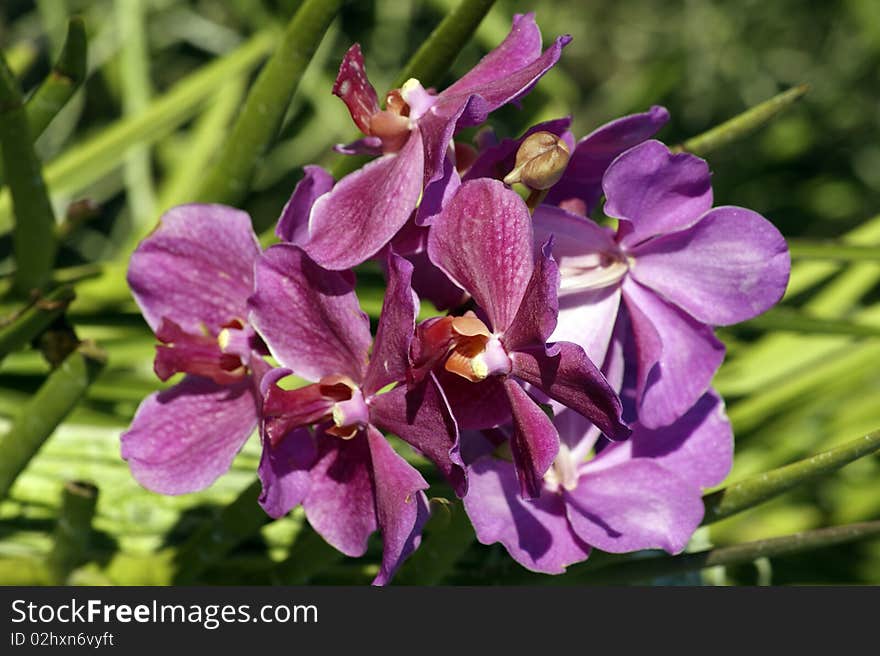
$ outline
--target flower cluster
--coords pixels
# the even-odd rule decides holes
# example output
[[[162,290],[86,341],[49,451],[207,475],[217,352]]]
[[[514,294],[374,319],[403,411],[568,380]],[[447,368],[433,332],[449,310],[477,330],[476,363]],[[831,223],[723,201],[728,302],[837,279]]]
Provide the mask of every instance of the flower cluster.
[[[343,100],[364,138],[338,150],[378,157],[337,182],[322,168],[310,165],[282,212],[275,232],[281,241],[262,252],[245,212],[218,205],[188,205],[171,209],[133,255],[127,280],[158,341],[155,371],[162,380],[184,372],[181,382],[144,400],[122,442],[122,453],[140,484],[159,493],[180,494],[203,489],[224,472],[255,427],[262,437],[260,505],[274,518],[301,504],[309,524],[333,546],[350,557],[364,554],[370,534],[380,531],[384,556],[375,583],[384,585],[418,544],[429,513],[428,482],[388,441],[391,433],[433,462],[465,507],[481,543],[500,542],[515,560],[533,571],[556,573],[587,558],[592,548],[615,553],[652,548],[681,552],[703,517],[702,490],[722,482],[732,463],[732,431],[711,381],[725,353],[712,328],[752,318],[780,300],[791,267],[785,241],[772,224],[750,209],[714,205],[708,165],[693,155],[673,152],[652,137],[669,118],[661,106],[613,121],[576,142],[565,118],[535,126],[518,139],[497,140],[484,128],[473,145],[455,141],[461,128],[482,125],[493,110],[522,98],[557,61],[570,37],[560,37],[545,51],[533,15],[517,15],[508,38],[455,84],[438,93],[411,79],[379,102],[356,44],[346,53],[332,91]],[[374,333],[356,298],[353,267],[370,259],[381,262],[388,286]],[[420,298],[440,309],[425,319]]]

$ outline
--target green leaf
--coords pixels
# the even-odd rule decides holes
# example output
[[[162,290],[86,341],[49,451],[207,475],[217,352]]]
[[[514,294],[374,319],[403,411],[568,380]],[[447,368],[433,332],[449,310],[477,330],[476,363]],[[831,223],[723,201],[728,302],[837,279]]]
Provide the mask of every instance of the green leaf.
[[[792,258],[797,259],[811,259],[830,260],[844,262],[870,261],[880,263],[880,246],[868,246],[828,241],[828,242],[794,239],[789,239],[788,243]]]
[[[674,149],[674,151],[686,151],[699,156],[703,156],[747,135],[753,131],[763,126],[778,114],[789,107],[806,94],[809,89],[809,85],[803,84],[786,91],[754,107],[706,132],[688,140]]]
[[[703,524],[709,524],[756,506],[797,486],[833,472],[858,459],[880,450],[880,430],[867,435],[806,459],[751,477],[710,494],[704,497],[705,513]]]
[[[847,335],[857,337],[880,337],[880,326],[838,319],[829,319],[813,316],[797,309],[782,307],[777,307],[753,319],[737,325],[736,330],[759,331],[781,331],[810,334],[841,335]]]
[[[341,7],[342,0],[305,0],[288,25],[278,48],[264,67],[248,95],[244,107],[235,124],[216,165],[208,174],[195,199],[200,201],[233,204],[240,202],[248,190],[257,163],[277,134],[294,92],[322,38]]]
[[[105,355],[93,344],[84,342],[66,358],[64,362],[50,374],[38,391],[21,407],[18,415],[8,432],[0,440],[0,452],[4,455],[0,461],[0,499],[5,498],[17,477],[39,450],[47,439],[83,397],[91,384],[105,366]]]

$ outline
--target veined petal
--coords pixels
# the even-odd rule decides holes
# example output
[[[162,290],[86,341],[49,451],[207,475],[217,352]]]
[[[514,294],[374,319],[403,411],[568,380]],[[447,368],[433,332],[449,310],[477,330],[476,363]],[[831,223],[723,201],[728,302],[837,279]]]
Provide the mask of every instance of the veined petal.
[[[205,378],[187,377],[177,385],[151,395],[141,403],[129,428],[121,437],[121,455],[129,464],[132,474],[139,483],[151,491],[172,495],[190,493],[206,488],[229,469],[233,459],[257,425],[258,403],[250,377],[231,385],[219,385]]]
[[[573,150],[568,166],[562,178],[549,192],[545,200],[546,203],[556,205],[572,199],[579,199],[585,204],[586,213],[590,213],[596,206],[603,193],[602,178],[612,161],[623,152],[653,136],[669,120],[669,113],[664,107],[654,106],[647,112],[630,115],[611,121],[598,128],[582,139]]]
[[[318,458],[311,470],[310,490],[303,503],[307,519],[312,527],[332,546],[348,556],[358,557],[366,553],[368,537],[377,529],[375,502],[371,471],[372,467],[370,449],[366,434],[363,430],[353,439],[343,440],[318,430],[316,434]]]
[[[700,488],[685,482],[671,471],[648,459],[635,459],[593,472],[588,465],[582,468],[577,488],[563,492],[566,501],[568,518],[575,533],[588,544],[609,553],[623,553],[646,549],[659,548],[673,554],[683,550],[702,519],[703,507]]]
[[[270,247],[258,261],[256,269],[256,291],[251,300],[251,322],[263,338],[271,353],[282,365],[291,369],[299,376],[315,382],[327,375],[344,375],[359,383],[364,378],[371,339],[368,317],[360,310],[354,291],[352,277],[338,272],[328,272],[319,267],[299,248],[292,245],[281,244]]]
[[[428,252],[432,262],[447,274],[453,282],[469,293],[487,314],[494,331],[502,332],[511,324],[525,293],[534,269],[531,218],[524,201],[515,193],[498,181],[483,179],[465,182],[433,225],[428,238]]]
[[[368,80],[360,45],[356,43],[349,48],[342,60],[333,88],[332,93],[342,99],[345,103],[355,123],[364,134],[370,134],[370,120],[380,109],[376,92],[374,88]]]
[[[427,457],[437,466],[460,496],[466,492],[466,481],[461,457],[457,425],[441,389],[432,373],[422,383],[410,389],[401,384],[391,391],[372,398],[370,404],[371,422],[381,429],[395,434]]]
[[[539,497],[529,500],[522,499],[519,493],[519,484],[514,467],[508,462],[487,456],[479,459],[468,470],[470,489],[463,502],[479,541],[488,545],[499,541],[514,559],[529,570],[551,574],[563,573],[568,565],[584,560],[589,556],[590,548],[572,532],[568,522],[562,497],[543,488]]]
[[[563,295],[559,299],[559,311],[556,328],[547,340],[551,342],[572,342],[583,348],[588,358],[594,363],[603,362],[607,353],[616,319],[619,312],[621,293],[619,285],[599,289],[582,291]]]
[[[518,383],[510,378],[505,378],[504,387],[510,404],[513,420],[513,433],[510,439],[510,444],[523,498],[535,498],[541,494],[543,476],[552,464],[559,450],[559,436],[550,419],[538,405],[522,388]]]
[[[317,198],[331,190],[334,183],[333,176],[328,172],[319,166],[307,164],[304,168],[304,176],[298,183],[283,210],[276,227],[275,233],[280,239],[294,244],[301,245],[308,239],[308,223],[311,210]]]
[[[620,399],[599,370],[586,355],[581,347],[568,342],[558,342],[545,350],[543,346],[520,350],[512,354],[513,375],[541,390],[551,398],[578,412],[591,421],[610,439],[624,439],[631,433],[621,419],[622,409]]]
[[[263,437],[263,449],[258,472],[263,487],[258,503],[271,518],[278,518],[284,516],[293,508],[301,503],[308,493],[310,486],[310,468],[317,456],[314,439],[308,429],[300,428],[289,433],[277,444],[273,447],[267,436]]]
[[[688,153],[672,154],[664,144],[651,140],[628,150],[613,161],[604,175],[603,184],[606,200],[604,211],[608,215],[622,220],[619,232],[621,243],[629,249],[652,237],[685,229],[697,222],[702,215],[711,208],[713,199],[709,168],[705,161]]]
[[[384,436],[372,426],[368,426],[367,430],[375,491],[376,514],[383,541],[383,554],[380,570],[374,581],[373,585],[386,585],[404,560],[418,547],[421,539],[421,532],[430,514],[427,499],[423,491],[429,487],[420,474],[391,448]]]
[[[790,258],[785,239],[773,225],[758,213],[743,208],[726,206],[712,209],[688,229],[659,237],[639,246],[631,251],[637,261],[631,273],[640,283],[656,291],[699,321],[713,325],[728,325],[749,319],[767,310],[781,298],[787,285],[790,271]]]
[[[130,288],[147,322],[155,333],[164,318],[170,319],[189,333],[200,334],[204,326],[215,336],[229,320],[247,317],[247,299],[253,290],[253,266],[261,251],[246,212],[220,205],[191,204],[174,207],[163,215],[157,228],[141,242],[131,257],[127,277]]]
[[[507,350],[514,351],[523,347],[544,344],[556,326],[559,306],[557,296],[560,280],[559,269],[551,254],[552,237],[541,248],[532,276],[515,317],[506,332],[503,341]]]
[[[623,284],[623,295],[634,335],[638,357],[637,403],[639,422],[651,428],[669,425],[689,410],[709,388],[711,380],[724,358],[724,346],[715,336],[711,328],[696,321],[686,313],[672,306],[650,290],[628,278]]]
[[[411,287],[411,282],[413,267],[409,261],[393,253],[389,253],[386,262],[387,287],[369,365],[363,387],[365,395],[370,395],[391,383],[405,381],[409,363],[409,351],[415,328],[415,323],[419,308],[419,303]]]
[[[418,203],[422,190],[424,167],[424,157],[422,139],[418,130],[413,130],[403,147],[398,153],[383,156],[341,179],[330,192],[318,198],[313,206],[309,222],[309,240],[302,246],[312,259],[325,268],[333,270],[348,269],[369,259],[388,243],[409,218]]]

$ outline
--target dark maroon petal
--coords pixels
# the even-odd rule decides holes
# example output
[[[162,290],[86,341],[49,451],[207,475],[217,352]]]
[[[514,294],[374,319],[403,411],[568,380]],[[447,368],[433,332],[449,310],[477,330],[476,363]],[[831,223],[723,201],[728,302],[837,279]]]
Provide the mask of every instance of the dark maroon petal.
[[[210,379],[221,386],[240,381],[247,373],[240,356],[232,353],[224,353],[221,349],[217,338],[200,333],[196,335],[189,334],[171,320],[164,319],[155,334],[162,344],[157,345],[154,363],[154,371],[159,379],[165,381],[177,373],[186,373]]]
[[[467,299],[467,293],[451,282],[446,274],[432,263],[426,252],[408,255],[407,259],[413,264],[412,287],[420,299],[430,301],[441,312],[456,308],[463,304]]]
[[[247,378],[233,385],[219,385],[207,379],[187,376],[178,385],[151,395],[142,402],[129,428],[121,437],[121,455],[129,464],[132,474],[139,483],[151,491],[172,495],[190,493],[206,488],[229,469],[233,459],[257,425],[258,406],[251,380]]]
[[[332,90],[333,94],[341,98],[346,105],[355,123],[364,134],[370,135],[370,118],[380,110],[376,91],[368,80],[360,45],[356,43],[349,48],[342,61]]]
[[[368,351],[372,340],[367,316],[361,311],[353,289],[353,277],[342,273],[326,271],[317,265],[297,246],[282,244],[270,247],[259,260],[256,269],[256,292],[251,299],[251,321],[278,362],[294,371],[297,375],[315,382],[328,375],[344,375],[356,382],[362,381],[366,370]]]
[[[430,515],[427,499],[422,491],[427,489],[428,485],[420,474],[391,448],[384,436],[371,426],[367,430],[375,490],[376,514],[383,541],[383,554],[380,570],[373,582],[374,585],[384,585],[389,582],[400,565],[419,545],[422,529]]]
[[[366,434],[362,431],[351,440],[344,440],[317,430],[318,458],[311,470],[310,490],[303,503],[306,517],[313,528],[332,546],[348,556],[357,557],[366,553],[368,538],[377,528],[370,450]]]
[[[247,213],[226,206],[192,204],[175,207],[163,215],[157,228],[141,242],[131,257],[127,277],[129,286],[147,322],[154,331],[158,330],[163,318],[171,319],[188,333],[200,334],[204,326],[215,336],[231,319],[245,319],[247,315],[247,299],[253,290],[253,267],[260,250]]]
[[[453,281],[470,294],[481,308],[486,311],[494,331],[503,332],[511,324],[528,286],[534,268],[531,217],[523,200],[499,181],[483,179],[464,183],[431,228],[428,241],[428,252],[432,262],[447,274]]]
[[[280,239],[294,244],[301,245],[308,239],[308,226],[311,209],[318,197],[328,192],[332,189],[334,182],[333,176],[318,165],[306,165],[304,169],[304,176],[299,182],[287,203],[284,207],[276,228],[275,233]]]
[[[406,259],[389,252],[386,262],[387,285],[369,365],[363,386],[364,394],[368,396],[391,383],[405,381],[409,362],[409,351],[413,336],[419,304],[411,287],[412,265]]]
[[[505,378],[504,386],[512,412],[514,430],[510,439],[510,444],[523,498],[535,498],[540,495],[543,482],[543,477],[552,464],[559,450],[559,436],[550,419],[544,411],[522,388],[518,383],[509,378]]]
[[[399,153],[383,156],[341,179],[330,192],[318,198],[312,209],[309,226],[309,239],[303,247],[316,262],[327,269],[338,270],[347,269],[365,261],[374,255],[393,238],[410,217],[417,204],[422,191],[424,164],[422,140],[418,130],[414,130]]]
[[[713,325],[728,325],[749,319],[762,313],[779,301],[786,289],[790,270],[790,258],[785,239],[775,227],[761,215],[744,208],[726,206],[712,209],[690,228],[653,239],[633,249],[636,265],[632,271],[633,277],[700,321]]]
[[[638,361],[637,397],[638,401],[638,419],[644,426],[655,428],[668,425],[683,415],[708,389],[714,375],[724,358],[724,346],[715,336],[710,327],[696,321],[686,313],[671,305],[650,290],[627,277],[623,287],[623,295],[635,338]]]
[[[267,437],[263,438],[263,450],[258,470],[258,474],[262,484],[262,490],[258,503],[270,517],[277,518],[284,516],[293,508],[301,503],[308,493],[310,486],[310,469],[317,456],[314,439],[308,429],[298,429],[287,434],[282,441],[273,447]]]
[[[331,414],[335,400],[324,395],[319,384],[312,384],[293,390],[285,390],[275,385],[265,386],[262,414],[264,425],[264,431],[272,444],[279,444],[288,433],[299,428],[313,425],[323,420]]]
[[[619,230],[619,239],[624,246],[631,248],[655,236],[684,229],[696,223],[702,215],[711,208],[713,199],[709,168],[705,161],[688,153],[672,154],[664,144],[651,140],[624,152],[610,165],[603,178],[603,186],[606,198],[604,210],[607,215],[622,220]]]
[[[559,305],[557,296],[560,280],[559,268],[551,255],[552,238],[542,248],[537,260],[532,276],[514,320],[506,331],[502,341],[508,350],[513,351],[528,346],[544,344],[555,329],[559,310]]]
[[[435,374],[460,430],[480,430],[505,424],[511,421],[510,409],[501,379],[497,376],[491,376],[479,383],[472,383],[458,375],[442,370]]]
[[[558,342],[546,350],[541,346],[517,351],[512,354],[513,366],[513,375],[535,386],[551,398],[576,411],[594,423],[609,439],[624,439],[631,433],[621,419],[622,409],[620,400],[603,375],[586,355],[581,347],[568,342]]]
[[[441,389],[432,374],[418,385],[410,389],[401,384],[389,392],[373,397],[370,401],[370,412],[371,422],[381,429],[397,435],[432,461],[449,481],[460,497],[466,492],[466,483],[460,454],[457,425]]]
[[[462,178],[466,180],[484,178],[503,179],[515,166],[516,154],[523,141],[532,134],[536,132],[548,132],[560,136],[566,133],[571,123],[571,118],[567,117],[540,123],[530,128],[518,139],[505,139],[481,152]]]
[[[551,574],[563,573],[568,565],[585,560],[589,556],[590,548],[571,531],[562,495],[543,490],[537,499],[523,500],[519,493],[519,484],[514,467],[508,462],[490,457],[482,457],[468,471],[471,486],[468,494],[463,500],[466,511],[474,527],[478,540],[485,545],[500,542],[514,559],[529,570]]]
[[[669,113],[664,107],[653,106],[649,111],[620,118],[605,124],[588,135],[579,142],[572,153],[568,166],[562,178],[548,193],[545,202],[554,205],[573,199],[581,200],[585,205],[586,213],[590,213],[596,206],[603,193],[602,184],[602,177],[613,160],[628,149],[652,137],[669,120]]]

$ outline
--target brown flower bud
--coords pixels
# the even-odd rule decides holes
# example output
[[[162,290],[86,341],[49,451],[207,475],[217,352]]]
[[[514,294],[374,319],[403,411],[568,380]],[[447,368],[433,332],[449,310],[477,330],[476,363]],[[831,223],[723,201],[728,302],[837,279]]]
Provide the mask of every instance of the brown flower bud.
[[[568,146],[562,139],[551,133],[542,131],[534,133],[525,139],[517,151],[515,166],[513,170],[504,178],[503,183],[510,185],[520,182],[533,190],[546,190],[553,186],[561,177],[564,172],[570,157],[570,152]]]

